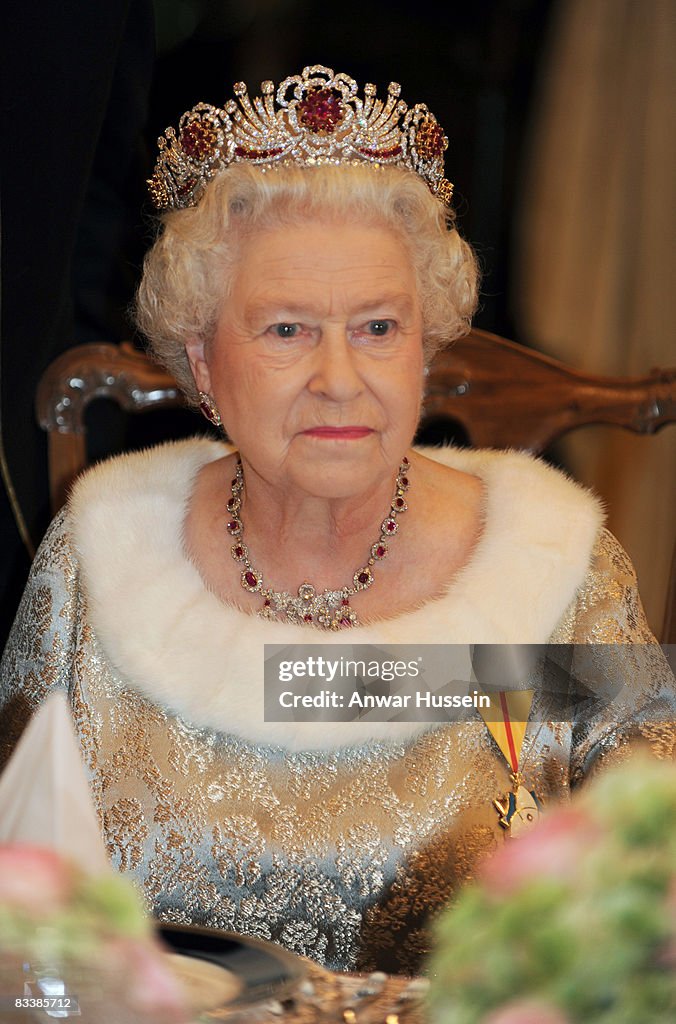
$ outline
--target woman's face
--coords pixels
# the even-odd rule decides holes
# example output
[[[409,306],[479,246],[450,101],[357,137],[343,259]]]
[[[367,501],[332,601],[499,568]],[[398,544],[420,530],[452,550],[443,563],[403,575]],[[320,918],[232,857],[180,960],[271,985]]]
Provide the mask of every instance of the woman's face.
[[[186,347],[197,386],[214,397],[228,434],[245,459],[262,478],[282,489],[296,489],[321,498],[343,498],[363,493],[384,477],[391,477],[411,442],[419,417],[423,372],[422,319],[413,269],[403,244],[389,228],[311,221],[254,233],[242,242],[231,292],[224,305],[212,343],[206,346],[194,341]]]

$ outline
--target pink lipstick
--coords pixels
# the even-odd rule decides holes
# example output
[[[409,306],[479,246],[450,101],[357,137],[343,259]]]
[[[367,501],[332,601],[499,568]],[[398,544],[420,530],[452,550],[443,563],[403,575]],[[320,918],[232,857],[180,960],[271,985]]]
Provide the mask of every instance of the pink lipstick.
[[[303,435],[314,437],[321,439],[340,440],[355,440],[363,438],[374,432],[372,429],[364,426],[354,425],[349,425],[340,427],[326,426],[319,426],[303,431]]]

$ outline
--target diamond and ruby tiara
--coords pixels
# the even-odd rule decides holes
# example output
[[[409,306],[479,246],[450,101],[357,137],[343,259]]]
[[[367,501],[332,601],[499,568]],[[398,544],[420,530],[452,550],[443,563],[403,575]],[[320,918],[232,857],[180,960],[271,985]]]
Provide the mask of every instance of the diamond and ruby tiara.
[[[357,83],[346,75],[318,64],[304,68],[302,74],[286,78],[276,90],[271,80],[261,83],[262,96],[251,100],[243,83],[234,84],[235,99],[228,101],[222,109],[201,102],[181,117],[177,133],[172,127],[158,141],[160,151],[152,178],[148,182],[152,201],[159,210],[196,206],[208,182],[220,171],[237,162],[269,166],[286,163],[308,166],[323,164],[366,163],[407,168],[418,174],[443,204],[449,205],[453,187],[444,176],[443,154],[449,143],[436,119],[423,103],[410,108],[400,98],[400,85],[390,82],[386,101],[377,99],[375,85],[365,84],[363,99],[357,95]]]

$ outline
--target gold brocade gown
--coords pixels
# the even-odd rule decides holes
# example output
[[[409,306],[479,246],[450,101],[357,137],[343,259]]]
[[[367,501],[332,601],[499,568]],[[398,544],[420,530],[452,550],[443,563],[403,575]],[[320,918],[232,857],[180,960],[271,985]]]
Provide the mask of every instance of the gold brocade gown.
[[[54,523],[37,557],[2,665],[2,734],[6,756],[35,707],[53,687],[67,688],[107,847],[114,867],[132,876],[153,912],[166,922],[197,923],[270,939],[333,968],[414,972],[429,946],[428,921],[474,873],[479,860],[505,840],[492,801],[510,788],[508,765],[481,719],[445,725],[263,723],[261,710],[262,644],[320,642],[323,637],[300,627],[264,622],[222,605],[206,591],[181,549],[180,532],[195,473],[203,463],[224,453],[214,442],[193,441],[105,463],[80,483],[69,511]],[[344,642],[520,642],[654,642],[642,615],[631,564],[615,540],[601,529],[592,499],[559,474],[521,455],[447,452],[435,455],[484,477],[488,495],[485,533],[471,571],[455,582],[443,599],[389,624],[355,630]],[[674,684],[656,645],[633,714],[625,721],[587,725],[530,723],[521,758],[530,783],[546,805],[561,799],[604,763],[627,756],[634,738],[647,741],[659,757],[674,756]],[[523,523],[523,494],[531,507],[541,501],[547,512]],[[491,521],[491,501],[500,509],[500,525]],[[514,491],[513,527],[510,531],[509,488]]]

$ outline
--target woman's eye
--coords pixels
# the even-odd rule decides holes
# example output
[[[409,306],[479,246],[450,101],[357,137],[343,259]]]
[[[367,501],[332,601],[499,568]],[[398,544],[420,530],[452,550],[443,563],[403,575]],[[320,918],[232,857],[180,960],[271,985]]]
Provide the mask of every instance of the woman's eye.
[[[294,338],[299,331],[299,325],[294,323],[281,323],[274,325],[273,329],[277,336],[283,338]]]
[[[296,323],[279,323],[273,325],[270,329],[274,336],[284,339],[291,339],[300,334],[301,328],[300,324]]]
[[[377,319],[368,322],[366,326],[369,333],[375,336],[380,337],[387,335],[390,332],[394,325],[393,320],[383,319]]]

